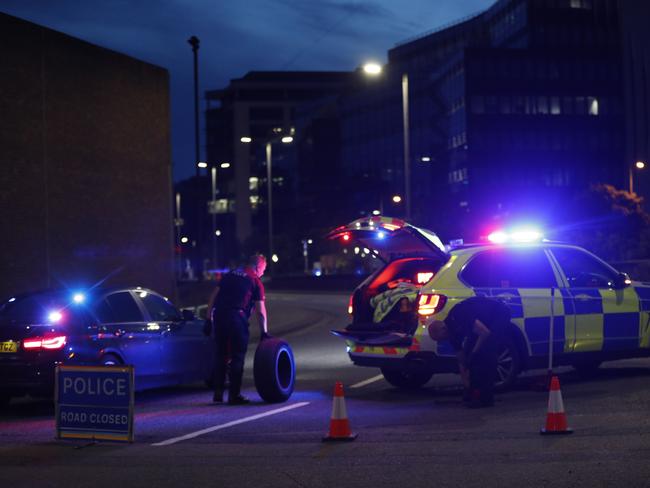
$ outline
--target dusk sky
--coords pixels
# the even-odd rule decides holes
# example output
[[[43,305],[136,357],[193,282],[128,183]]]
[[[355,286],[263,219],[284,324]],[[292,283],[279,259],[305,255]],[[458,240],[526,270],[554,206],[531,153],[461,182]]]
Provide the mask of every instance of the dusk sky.
[[[66,0],[1,0],[0,11],[65,33],[168,69],[170,73],[172,149],[175,181],[194,175],[194,136],[192,51],[186,39],[195,34],[200,40],[199,69],[201,99],[205,90],[225,87],[230,79],[242,77],[250,70],[313,70],[351,71],[370,58],[385,63],[388,50],[397,43],[483,10],[493,4],[494,0],[374,0],[358,1],[336,0]]]

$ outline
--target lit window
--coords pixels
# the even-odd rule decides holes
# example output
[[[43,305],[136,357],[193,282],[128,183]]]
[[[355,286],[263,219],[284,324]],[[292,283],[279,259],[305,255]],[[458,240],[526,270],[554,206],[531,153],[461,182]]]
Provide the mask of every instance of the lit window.
[[[560,100],[559,97],[551,97],[550,100],[550,113],[554,115],[559,115],[561,112],[560,104]]]
[[[588,102],[588,111],[589,115],[593,115],[595,116],[599,115],[599,108],[598,99],[593,97],[589,97],[587,98]]]
[[[257,177],[250,177],[249,180],[249,190],[253,191],[258,189],[259,183],[259,178]]]

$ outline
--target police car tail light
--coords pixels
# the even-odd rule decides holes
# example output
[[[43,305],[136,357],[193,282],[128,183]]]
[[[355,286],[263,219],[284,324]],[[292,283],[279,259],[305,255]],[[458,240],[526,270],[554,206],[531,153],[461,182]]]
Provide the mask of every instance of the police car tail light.
[[[67,341],[67,336],[53,336],[51,337],[38,337],[27,339],[23,341],[23,348],[27,350],[41,350],[39,349],[55,350],[60,349],[64,347]]]
[[[353,313],[353,295],[351,295],[349,299],[347,311],[348,311],[348,314],[352,315]]]
[[[418,315],[428,316],[436,313],[440,311],[444,306],[446,302],[447,298],[445,295],[437,294],[421,294],[418,301]]]

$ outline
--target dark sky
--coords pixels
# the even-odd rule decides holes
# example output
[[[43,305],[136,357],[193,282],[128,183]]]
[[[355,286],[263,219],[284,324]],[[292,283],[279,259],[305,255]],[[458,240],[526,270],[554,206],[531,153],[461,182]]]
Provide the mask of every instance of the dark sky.
[[[351,71],[370,58],[385,63],[387,51],[397,43],[478,12],[490,6],[493,0],[149,0],[0,0],[0,11],[40,24],[93,43],[166,68],[170,71],[172,119],[172,154],[175,181],[194,174],[193,90],[192,53],[186,39],[195,34],[201,41],[199,56],[199,80],[201,92],[226,86],[230,79],[237,78],[252,70],[318,70]]]

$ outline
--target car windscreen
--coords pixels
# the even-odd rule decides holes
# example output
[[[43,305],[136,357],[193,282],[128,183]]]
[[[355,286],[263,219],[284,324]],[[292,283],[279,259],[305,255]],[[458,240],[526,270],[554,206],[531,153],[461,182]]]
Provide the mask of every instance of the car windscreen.
[[[0,305],[0,322],[7,323],[60,324],[66,324],[83,320],[85,313],[82,305],[74,302],[71,294],[64,292],[42,292],[9,299]]]

